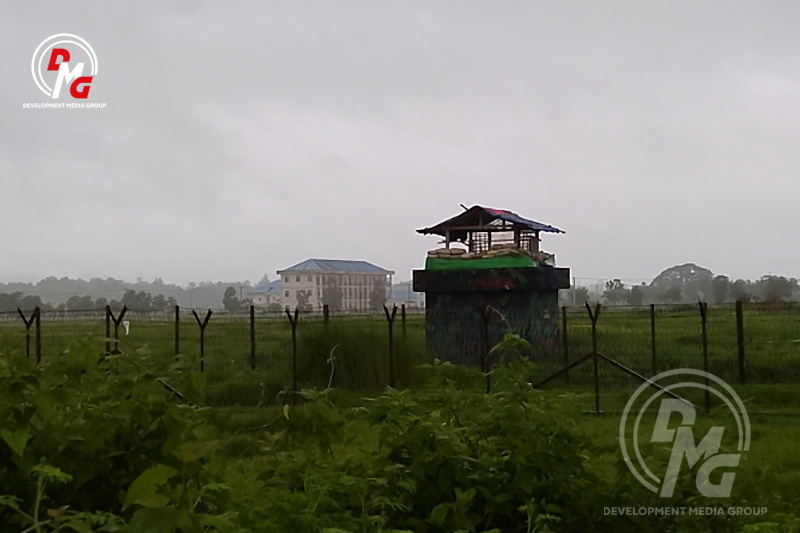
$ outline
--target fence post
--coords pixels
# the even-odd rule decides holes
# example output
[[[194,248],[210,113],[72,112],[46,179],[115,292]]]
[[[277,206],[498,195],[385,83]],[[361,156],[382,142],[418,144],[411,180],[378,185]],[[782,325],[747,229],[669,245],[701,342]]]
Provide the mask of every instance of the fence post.
[[[204,333],[206,328],[213,313],[209,308],[205,318],[202,322],[196,312],[197,311],[191,310],[200,328],[200,366],[201,372],[204,372]]]
[[[565,369],[567,369],[569,365],[568,340],[568,335],[567,328],[568,324],[567,317],[567,307],[562,305],[562,331],[563,353],[564,365]],[[565,370],[565,381],[568,386],[570,384],[569,371],[570,370]]]
[[[404,342],[406,338],[406,306],[403,302],[403,304],[401,304],[401,317],[402,335]]]
[[[489,355],[490,350],[489,345],[488,335],[489,315],[488,308],[484,307],[481,311],[482,322],[481,326],[482,350],[483,355],[481,363],[481,368],[486,376],[486,394],[489,394],[491,390],[491,377]]]
[[[736,307],[737,340],[738,354],[738,367],[740,384],[744,385],[746,383],[745,368],[744,330],[743,323],[743,306],[741,300],[736,300]]]
[[[37,306],[32,313],[30,319],[26,318],[22,310],[18,306],[17,310],[26,328],[26,357],[30,359],[30,347],[31,343],[30,334],[30,329],[36,320],[39,312],[39,307]]]
[[[655,313],[655,304],[650,303],[650,308],[651,342],[651,350],[652,368],[651,375],[656,375],[656,336]]]
[[[285,309],[286,314],[290,322],[292,333],[292,404],[296,404],[297,400],[297,342],[296,331],[299,313],[296,306],[293,317],[289,310],[290,309]]]
[[[706,376],[704,376],[705,390],[705,408],[707,415],[710,410],[709,380],[707,376],[709,371],[708,358],[707,335],[707,302],[699,301],[699,305],[701,320],[702,348],[704,369]]]
[[[119,345],[119,325],[123,319],[127,311],[127,306],[123,304],[123,308],[119,316],[120,317],[115,317],[109,306],[109,313],[110,317],[114,324],[114,347],[113,354],[120,354]]]
[[[110,329],[111,319],[111,310],[110,305],[106,305],[105,326],[105,336],[106,340],[105,345],[105,355],[109,355],[111,350],[110,345],[110,337],[111,333]]]
[[[593,372],[595,395],[595,413],[600,415],[599,392],[599,375],[597,351],[597,339],[596,326],[599,316],[601,308],[601,304],[598,302],[595,307],[594,313],[588,302],[585,303],[592,325],[592,348]]]
[[[36,345],[36,361],[38,365],[41,361],[42,354],[41,347],[41,309],[37,305],[34,311],[36,315],[35,323]]]
[[[255,372],[256,364],[256,349],[255,326],[255,309],[254,305],[250,305],[249,312],[250,310],[250,362],[251,370]]]
[[[388,324],[388,334],[389,364],[389,386],[394,388],[394,355],[393,332],[393,326],[397,310],[397,306],[393,304],[392,312],[390,313],[388,308],[385,304],[383,306]]]
[[[175,308],[174,327],[174,354],[177,361],[180,350],[180,306],[176,304]]]
[[[324,333],[327,335],[329,332],[329,314],[330,310],[328,304],[324,304],[323,307],[323,317]]]

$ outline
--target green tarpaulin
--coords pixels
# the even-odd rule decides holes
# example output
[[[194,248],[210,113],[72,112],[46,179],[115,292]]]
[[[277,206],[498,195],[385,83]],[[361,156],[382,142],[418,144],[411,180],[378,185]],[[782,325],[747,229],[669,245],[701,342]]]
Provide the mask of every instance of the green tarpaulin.
[[[503,256],[483,258],[477,258],[465,259],[461,258],[455,259],[450,259],[430,257],[426,258],[426,270],[460,270],[483,269],[508,268],[530,268],[537,267],[538,263],[532,258],[526,255],[518,256]]]

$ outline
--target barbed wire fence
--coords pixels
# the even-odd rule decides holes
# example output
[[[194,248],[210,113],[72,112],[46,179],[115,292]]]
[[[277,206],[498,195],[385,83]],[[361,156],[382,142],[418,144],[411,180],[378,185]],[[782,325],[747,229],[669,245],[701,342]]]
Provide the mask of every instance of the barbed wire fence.
[[[89,338],[103,355],[144,349],[165,360],[182,357],[207,375],[208,382],[227,383],[220,393],[229,403],[244,395],[273,398],[282,391],[293,396],[299,388],[331,385],[353,389],[410,386],[419,380],[414,367],[431,359],[426,347],[424,309],[403,306],[359,312],[324,310],[308,312],[274,312],[252,307],[241,313],[175,307],[167,311],[141,311],[133,309],[45,310],[39,308],[0,313],[0,352],[23,353],[41,363],[68,349],[76,340]],[[591,313],[579,307],[560,307],[559,339],[548,351],[534,356],[543,376],[558,372],[596,350],[641,376],[651,376],[672,368],[705,369],[730,383],[800,383],[800,305],[792,303],[738,303],[721,305],[693,304],[604,307],[593,328]],[[628,378],[609,365],[580,365],[558,375],[565,385],[619,384]],[[487,373],[494,364],[488,352],[499,339],[487,339],[481,359],[473,363]]]

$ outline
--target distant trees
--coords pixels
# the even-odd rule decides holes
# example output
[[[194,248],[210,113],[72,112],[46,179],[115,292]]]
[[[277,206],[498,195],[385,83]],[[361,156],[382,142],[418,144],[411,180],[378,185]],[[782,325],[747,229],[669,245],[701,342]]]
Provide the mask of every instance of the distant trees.
[[[630,291],[628,291],[626,298],[627,303],[630,305],[638,306],[643,304],[645,295],[642,287],[637,285],[632,287]]]
[[[237,296],[236,288],[232,287],[228,287],[225,291],[222,300],[223,307],[229,312],[233,313],[242,311],[243,307],[242,303]]]
[[[611,304],[617,304],[626,300],[627,292],[624,283],[622,283],[620,279],[614,279],[606,282],[605,286],[605,290],[603,294],[604,298]]]
[[[721,304],[726,302],[730,289],[730,281],[728,277],[723,275],[714,276],[711,286],[711,302],[715,304]]]
[[[16,311],[18,308],[27,311],[31,310],[38,306],[42,307],[42,302],[40,297],[36,295],[26,295],[21,292],[16,292],[8,294],[0,293],[0,312]]]
[[[573,305],[582,306],[586,302],[590,300],[590,296],[588,288],[584,287],[573,287],[569,289],[564,289],[559,291],[559,298],[562,305]]]

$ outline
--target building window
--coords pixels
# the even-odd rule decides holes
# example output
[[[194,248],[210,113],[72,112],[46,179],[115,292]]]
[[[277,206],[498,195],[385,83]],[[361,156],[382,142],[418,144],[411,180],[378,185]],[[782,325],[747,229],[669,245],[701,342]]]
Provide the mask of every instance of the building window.
[[[300,282],[301,280],[301,276],[297,275],[296,278],[296,282]]]
[[[290,291],[286,290],[285,293],[285,297],[288,298],[289,298],[290,294]]]
[[[322,277],[318,276],[317,275],[316,280],[317,285],[320,285],[321,283],[321,278]]]
[[[307,278],[308,283],[313,281],[313,276],[309,275]]]
[[[286,283],[290,282],[289,281],[289,276],[283,276],[283,281]]]

